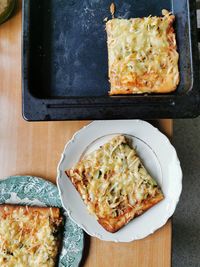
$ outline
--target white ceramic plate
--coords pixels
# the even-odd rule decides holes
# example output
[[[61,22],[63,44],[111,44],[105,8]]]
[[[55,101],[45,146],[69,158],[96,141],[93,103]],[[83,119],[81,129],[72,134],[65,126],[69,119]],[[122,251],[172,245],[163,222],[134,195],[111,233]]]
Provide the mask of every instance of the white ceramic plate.
[[[147,122],[139,120],[119,120],[115,121],[95,121],[78,131],[66,145],[57,170],[57,181],[62,203],[72,220],[75,222],[90,235],[107,241],[124,242],[128,242],[146,237],[165,224],[174,212],[180,196],[182,188],[182,173],[179,161],[175,150],[166,136],[162,134],[159,130]],[[139,155],[152,176],[157,180],[163,191],[165,199],[140,216],[131,221],[124,227],[116,233],[109,233],[99,224],[93,216],[89,214],[80,196],[65,173],[65,170],[70,168],[76,164],[83,155],[96,149],[101,145],[105,143],[117,134],[124,134],[129,136],[133,141]]]

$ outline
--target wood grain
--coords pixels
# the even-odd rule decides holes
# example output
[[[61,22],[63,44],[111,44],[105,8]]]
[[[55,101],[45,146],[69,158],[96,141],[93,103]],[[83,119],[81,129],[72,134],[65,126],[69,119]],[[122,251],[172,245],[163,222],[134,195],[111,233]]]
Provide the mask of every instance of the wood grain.
[[[8,21],[0,26],[0,165],[1,167],[0,178],[12,175],[31,175],[40,176],[53,182],[56,180],[56,169],[60,156],[65,144],[72,136],[76,131],[88,123],[87,121],[65,122],[39,122],[31,123],[24,121],[22,117],[21,105],[21,0],[19,6],[14,16]],[[126,244],[118,244],[102,241],[86,236],[86,243],[83,260],[80,266],[93,267],[111,266],[118,267],[169,267],[171,263],[171,222],[168,222],[164,227],[146,239]],[[170,137],[172,133],[172,120],[161,120],[152,122]]]

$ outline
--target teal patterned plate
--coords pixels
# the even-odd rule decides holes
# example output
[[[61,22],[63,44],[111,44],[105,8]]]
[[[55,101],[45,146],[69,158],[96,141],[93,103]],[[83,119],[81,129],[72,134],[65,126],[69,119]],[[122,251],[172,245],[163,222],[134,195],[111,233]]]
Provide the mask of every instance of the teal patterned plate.
[[[24,205],[47,206],[52,206],[62,208],[62,205],[59,196],[58,190],[56,186],[50,182],[49,182],[37,177],[27,176],[12,176],[0,181],[0,204],[4,204],[4,203]],[[82,256],[84,239],[83,232],[75,223],[70,220],[66,212],[63,212],[65,219],[65,223],[63,237],[63,247],[59,259],[59,267],[78,267]]]

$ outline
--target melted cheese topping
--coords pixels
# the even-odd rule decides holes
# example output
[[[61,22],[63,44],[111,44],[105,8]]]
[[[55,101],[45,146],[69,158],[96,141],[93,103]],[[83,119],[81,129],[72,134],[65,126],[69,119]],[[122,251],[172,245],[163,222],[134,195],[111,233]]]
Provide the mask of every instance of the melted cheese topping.
[[[54,235],[56,232],[56,226],[52,223],[51,214],[44,214],[35,211],[32,213],[25,209],[21,208],[17,209],[10,213],[5,206],[3,213],[1,210],[0,217],[0,267],[26,267],[30,266],[47,267],[51,267],[55,266],[55,259],[57,255],[58,250],[57,245],[57,239]]]
[[[172,26],[175,17],[166,11],[163,11],[164,17],[150,17],[130,19],[113,19],[107,22],[106,26],[108,37],[109,72],[109,76],[111,84],[111,93],[130,93],[159,92],[165,92],[175,89],[179,81],[178,60],[179,56],[176,50],[176,41]]]
[[[0,15],[2,15],[4,13],[11,3],[11,0],[1,0],[0,3]]]
[[[159,191],[157,184],[148,173],[142,164],[134,149],[130,148],[124,136],[117,136],[108,143],[104,145],[99,149],[86,156],[76,165],[74,169],[71,169],[68,173],[74,183],[78,189],[85,203],[87,204],[88,210],[99,218],[111,217],[114,218],[123,214],[131,208],[145,200],[148,197],[154,197]]]

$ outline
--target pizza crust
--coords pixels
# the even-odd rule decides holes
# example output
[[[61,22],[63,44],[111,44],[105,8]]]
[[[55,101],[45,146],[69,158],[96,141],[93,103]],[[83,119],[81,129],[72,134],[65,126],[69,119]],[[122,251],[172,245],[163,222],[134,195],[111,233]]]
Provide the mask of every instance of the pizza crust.
[[[128,223],[128,222],[142,214],[165,198],[160,190],[158,190],[157,195],[154,197],[149,197],[138,206],[136,205],[132,207],[129,208],[127,212],[120,216],[113,218],[109,217],[103,218],[99,218],[97,214],[97,219],[104,229],[112,233],[115,233]],[[66,171],[67,176],[68,176],[78,192],[82,196],[81,192],[82,192],[81,188],[83,186],[81,182],[75,182],[75,181],[70,174],[70,171]]]
[[[109,142],[105,144],[97,150],[82,158],[73,168],[66,170],[66,174],[80,195],[87,207],[89,212],[95,216],[97,220],[104,228],[106,230],[113,233],[117,231],[125,225],[131,220],[140,215],[163,199],[164,197],[161,190],[153,178],[149,175],[136,153],[134,149],[130,148],[126,139],[124,136],[116,136]],[[123,153],[123,159],[119,159],[118,155],[122,156]],[[110,152],[112,156],[109,158],[108,156]],[[104,164],[100,163],[103,159]],[[102,172],[106,169],[105,173]],[[115,163],[112,163],[114,159]],[[123,169],[123,172],[119,171]]]
[[[2,244],[0,256],[0,265],[2,266],[17,266],[15,265],[25,266],[29,265],[34,266],[41,264],[42,266],[47,264],[50,267],[57,266],[58,254],[61,247],[61,233],[62,217],[60,213],[60,209],[55,207],[45,207],[27,206],[8,204],[0,204],[0,240]],[[2,235],[5,231],[6,235]],[[13,238],[15,239],[15,243],[13,242]]]
[[[156,197],[147,199],[142,203],[140,204],[140,208],[139,208],[136,206],[131,208],[122,216],[117,217],[113,219],[114,218],[102,218],[98,219],[98,221],[104,228],[105,229],[110,232],[113,233],[117,232],[120,229],[133,219],[141,215],[146,211],[155,205],[159,202],[164,198],[162,194],[160,193],[158,193]]]
[[[27,206],[18,205],[8,204],[0,204],[0,213],[7,214],[9,214],[13,213],[14,210],[18,210],[21,209],[28,213],[32,213],[37,212],[44,215],[50,215],[53,219],[57,219],[60,218],[60,209],[55,207],[45,207]],[[5,210],[6,207],[6,212]]]
[[[163,13],[164,17],[152,17],[128,19],[111,19],[106,24],[108,49],[109,69],[109,78],[111,87],[109,95],[128,94],[159,93],[167,93],[175,91],[180,80],[178,65],[179,55],[177,52],[176,40],[173,25],[175,18],[175,16],[165,10]]]

